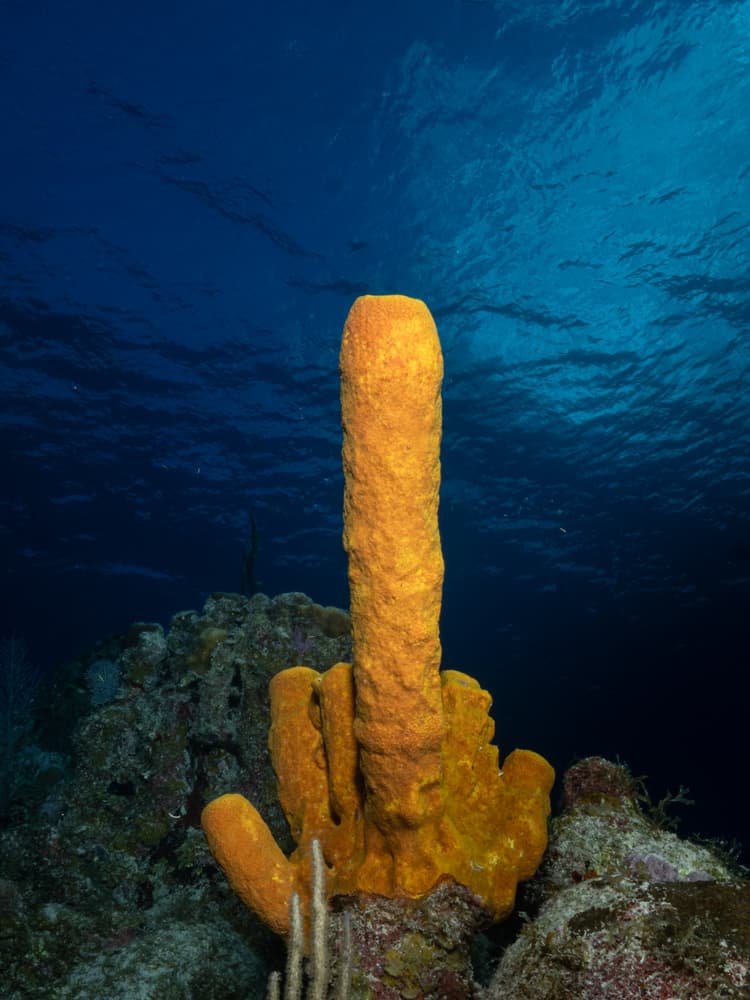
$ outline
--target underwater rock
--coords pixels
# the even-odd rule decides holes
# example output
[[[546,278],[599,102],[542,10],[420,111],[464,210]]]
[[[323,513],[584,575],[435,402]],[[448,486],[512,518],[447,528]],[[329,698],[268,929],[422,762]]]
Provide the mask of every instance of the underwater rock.
[[[333,938],[341,941],[343,920],[349,923],[353,956],[351,995],[353,1000],[372,998],[383,1000],[460,1000],[480,995],[472,978],[471,943],[479,929],[491,922],[491,914],[470,890],[447,879],[438,888],[422,899],[395,898],[363,893],[345,897],[334,897],[332,901],[331,928]]]
[[[70,1000],[142,996],[162,1000],[229,1000],[262,995],[269,969],[283,966],[283,952],[276,938],[232,893],[211,857],[198,823],[201,807],[212,796],[241,785],[264,809],[279,839],[287,836],[267,755],[269,679],[298,660],[297,644],[305,642],[305,659],[321,670],[350,656],[350,635],[331,637],[321,629],[311,600],[300,593],[269,597],[214,594],[201,611],[176,614],[169,630],[141,623],[124,636],[100,645],[76,666],[78,685],[67,684],[79,717],[73,733],[74,761],[43,806],[31,801],[19,819],[0,830],[0,962],[3,968],[3,996],[11,1000]],[[575,765],[565,775],[565,808],[551,826],[550,849],[539,873],[525,887],[520,905],[529,915],[484,994],[473,982],[466,935],[483,917],[480,906],[451,884],[424,904],[357,899],[360,917],[351,917],[357,951],[353,997],[485,997],[489,1000],[587,1000],[676,997],[694,1000],[747,997],[750,987],[750,887],[708,848],[686,842],[653,824],[637,805],[636,787],[623,768],[595,757]],[[112,701],[93,707],[84,680],[87,667],[101,657],[118,665],[121,679]],[[210,644],[208,669],[193,667],[205,630],[220,630],[226,636]],[[336,929],[345,901],[333,900],[331,926]],[[70,719],[69,706],[60,703],[62,718]]]
[[[301,593],[270,598],[263,595],[213,594],[202,609],[176,614],[167,633],[158,623],[137,623],[123,636],[105,643],[60,672],[64,679],[49,702],[71,729],[72,763],[43,803],[27,800],[12,823],[0,831],[0,962],[3,966],[3,996],[10,999],[148,996],[210,1000],[256,995],[279,948],[269,932],[236,901],[219,876],[197,823],[206,800],[237,785],[262,803],[279,839],[289,837],[278,805],[267,750],[269,678],[298,661],[294,635],[305,637],[307,660],[323,669],[351,655],[348,631],[331,636],[313,601]],[[100,678],[91,665],[107,660],[106,697],[99,697]]]
[[[570,768],[564,778],[564,810],[552,823],[548,856],[527,890],[527,901],[537,912],[505,952],[487,993],[487,1000],[635,1000],[745,998],[750,994],[750,883],[742,879],[708,847],[685,841],[656,825],[638,806],[636,785],[627,769],[600,758],[588,758]]]

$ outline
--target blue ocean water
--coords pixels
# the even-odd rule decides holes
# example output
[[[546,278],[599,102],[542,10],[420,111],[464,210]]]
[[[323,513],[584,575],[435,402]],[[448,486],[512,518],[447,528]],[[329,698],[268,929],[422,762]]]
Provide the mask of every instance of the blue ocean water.
[[[138,619],[163,621],[217,590],[236,590],[252,513],[258,532],[257,578],[266,594],[300,589],[323,604],[347,605],[346,565],[340,539],[342,490],[337,361],[341,328],[351,303],[361,293],[399,292],[424,298],[436,317],[445,355],[442,534],[447,567],[442,625],[445,665],[475,674],[493,693],[500,748],[534,747],[562,770],[577,754],[617,755],[651,780],[655,796],[687,784],[697,802],[686,823],[707,834],[746,839],[743,767],[749,712],[750,484],[750,3],[616,0],[577,2],[396,2],[100,4],[79,0],[53,5],[0,2],[0,399],[0,634],[21,633],[46,671],[87,644]]]

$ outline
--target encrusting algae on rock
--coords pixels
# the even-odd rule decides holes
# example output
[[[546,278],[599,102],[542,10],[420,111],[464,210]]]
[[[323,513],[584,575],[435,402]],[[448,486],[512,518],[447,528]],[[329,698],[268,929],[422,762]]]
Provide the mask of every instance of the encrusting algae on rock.
[[[440,466],[442,354],[434,322],[424,302],[402,296],[364,296],[355,301],[345,324],[340,357],[344,475],[344,545],[348,553],[353,664],[338,663],[322,674],[301,665],[281,672],[271,680],[271,725],[269,744],[281,803],[297,847],[288,860],[255,808],[242,795],[224,795],[205,806],[202,823],[212,851],[239,897],[278,933],[287,933],[289,895],[298,892],[304,913],[309,909],[310,843],[321,841],[329,896],[372,893],[394,898],[420,899],[445,880],[452,880],[478,896],[493,920],[505,919],[513,907],[517,882],[533,875],[545,850],[553,768],[532,751],[516,750],[499,766],[489,696],[473,678],[453,670],[440,672],[439,619],[444,571],[437,518]]]

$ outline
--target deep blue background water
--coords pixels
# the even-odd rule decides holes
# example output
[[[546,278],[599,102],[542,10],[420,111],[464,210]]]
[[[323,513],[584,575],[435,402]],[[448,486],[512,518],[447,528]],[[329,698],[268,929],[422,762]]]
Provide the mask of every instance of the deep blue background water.
[[[562,769],[576,753],[618,755],[651,780],[655,795],[688,784],[697,802],[687,826],[750,841],[745,829],[750,589],[750,2],[471,2],[172,3],[1,0],[0,5],[0,448],[0,634],[22,633],[47,671],[89,643],[138,619],[163,621],[218,589],[235,590],[252,509],[261,536],[256,574],[265,593],[302,589],[320,603],[347,604],[346,567],[342,550],[337,355],[343,319],[358,293],[400,292],[425,298],[438,321],[446,362],[441,526],[447,566],[442,630],[446,665],[475,674],[493,692],[500,747],[532,746]]]

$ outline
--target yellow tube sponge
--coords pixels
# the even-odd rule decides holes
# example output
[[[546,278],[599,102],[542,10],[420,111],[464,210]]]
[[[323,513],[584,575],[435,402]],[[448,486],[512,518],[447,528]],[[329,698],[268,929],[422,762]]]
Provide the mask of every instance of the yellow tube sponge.
[[[456,671],[440,672],[439,621],[443,568],[437,517],[440,463],[442,355],[433,319],[424,303],[401,296],[363,297],[355,301],[345,325],[340,356],[344,474],[344,541],[349,563],[353,664],[337,664],[321,675],[303,666],[281,672],[272,680],[270,748],[282,805],[297,847],[290,859],[284,858],[258,813],[241,796],[222,796],[204,809],[203,824],[212,850],[241,898],[277,931],[286,931],[286,897],[296,890],[306,913],[309,907],[310,842],[319,839],[326,864],[329,895],[363,892],[417,898],[448,877],[472,890],[496,920],[509,915],[518,881],[533,875],[546,846],[546,822],[554,773],[543,757],[516,749],[499,768],[489,696],[473,678]]]
[[[420,827],[435,820],[442,812],[441,751],[444,730],[439,673],[441,650],[438,629],[443,577],[443,563],[437,519],[440,466],[442,354],[435,325],[425,303],[402,296],[368,297],[357,299],[345,324],[340,356],[344,475],[344,545],[348,555],[356,708],[354,730],[367,783],[367,809],[381,832]]]
[[[290,896],[297,890],[299,867],[290,863],[279,848],[266,824],[248,800],[237,794],[228,794],[215,799],[204,808],[202,815],[202,826],[214,857],[225,872],[234,890],[246,906],[252,909],[277,933],[286,934],[288,927],[288,909]]]

